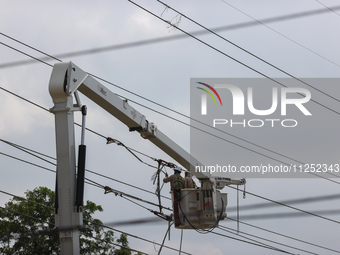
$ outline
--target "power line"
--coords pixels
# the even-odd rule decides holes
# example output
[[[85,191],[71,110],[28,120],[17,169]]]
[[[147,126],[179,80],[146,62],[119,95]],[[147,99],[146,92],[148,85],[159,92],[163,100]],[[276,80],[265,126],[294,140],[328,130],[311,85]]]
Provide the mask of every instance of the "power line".
[[[230,143],[234,145],[250,151],[257,154],[268,158],[286,165],[290,165],[289,164],[271,157],[264,154],[248,148],[223,138],[208,132],[204,130],[191,125],[172,117],[153,109],[149,107],[143,105],[135,101],[131,100],[128,101],[130,101],[145,108],[153,111],[161,115],[165,116],[178,122],[198,130],[205,133],[222,140]],[[85,129],[89,131],[98,135],[106,139],[108,138],[94,131],[87,128]],[[23,99],[23,98],[12,92],[10,92],[11,94],[20,98]],[[262,148],[265,149],[264,147],[248,142],[250,143],[257,146]],[[30,103],[36,104],[29,100],[24,100]],[[47,109],[41,106],[38,106],[41,108],[48,111]],[[284,155],[277,153],[276,154],[286,157]],[[296,160],[293,161],[295,161],[303,164],[303,163]],[[3,89],[7,92],[9,92],[10,91]],[[76,125],[81,126],[81,125],[76,123]],[[246,140],[239,138],[242,140],[246,141]],[[274,151],[268,150],[270,151],[275,153]],[[236,137],[238,136],[233,136]]]
[[[149,242],[154,243],[146,239],[135,236],[125,232],[119,231],[121,230],[114,229],[106,225],[102,224],[95,223],[91,221],[88,221],[95,224],[99,226],[105,227],[121,233],[123,233],[136,238]],[[12,196],[34,203],[38,205],[46,207],[52,210],[54,210],[54,208],[46,206],[42,204],[38,203],[35,202],[22,197],[17,196],[13,194],[0,190],[2,193]],[[135,223],[139,223],[152,222],[149,220],[138,220],[136,221],[131,221]],[[40,219],[27,215],[19,213],[17,213],[23,216],[25,216],[41,221]],[[239,241],[243,241],[244,240],[237,239],[227,236],[220,234],[223,236],[234,239]],[[3,209],[16,213],[15,211],[5,208],[1,207],[1,209]],[[121,223],[117,224],[118,223],[110,223],[110,225],[121,225]],[[170,247],[164,246],[165,247],[173,250],[177,250],[175,249]],[[327,249],[332,251],[339,252],[334,250],[326,248]],[[316,247],[324,248],[326,247],[318,246]],[[313,244],[306,242],[304,242],[312,245],[314,245]],[[130,224],[132,222],[126,222],[126,223]],[[293,239],[295,240],[302,241],[298,239],[297,239]],[[48,223],[53,225],[55,225],[52,223]],[[219,236],[219,232],[214,234],[218,234]],[[266,246],[262,246],[260,247],[264,247]],[[158,245],[160,244],[155,243]],[[249,225],[251,224],[246,224]],[[223,227],[226,228],[228,227]],[[294,248],[297,249],[299,248]]]
[[[143,105],[132,100],[129,100],[147,109],[149,109],[157,113],[165,116],[178,122],[191,127],[205,133],[222,140],[230,143],[234,145],[252,152],[265,157],[286,165],[290,165],[289,164],[283,161],[274,158],[246,147],[231,141],[218,136],[196,127],[174,118],[158,111],[151,108]],[[245,140],[236,136],[233,137],[235,137],[242,140],[261,148],[287,158],[303,164],[302,162],[293,159],[284,155],[255,144],[251,142]],[[47,111],[50,111],[45,108],[41,106],[14,93],[0,87],[2,89],[6,92],[7,92],[34,105],[38,106],[43,109]],[[339,184],[340,184],[339,182],[318,175],[313,173],[309,173],[311,174],[332,182]],[[89,131],[98,135],[106,139],[108,138],[94,131],[87,128],[85,129]],[[77,123],[74,124],[77,125],[81,127],[81,125]],[[108,81],[102,80],[104,81],[109,83]],[[102,78],[96,77],[100,79]],[[227,134],[229,133],[223,132]],[[228,134],[232,136],[234,135]]]
[[[36,60],[37,61],[41,62],[51,67],[52,67],[54,66],[50,64],[41,60],[38,58],[32,56],[26,53],[6,44],[2,42],[0,42],[0,44],[1,44],[9,48],[18,52],[22,54],[30,57]]]
[[[246,193],[263,199],[284,206],[312,216],[318,217],[330,221],[340,224],[338,221],[331,219],[325,217],[312,212],[305,211],[289,205],[260,196],[250,192],[245,191]],[[56,171],[42,167],[36,164],[26,161],[17,158],[0,152],[0,154],[2,154],[10,157],[24,162],[44,169],[52,172],[56,172]],[[87,178],[86,179],[86,180],[94,183],[89,183],[95,186],[100,188],[104,188],[106,186],[97,183]],[[115,191],[123,194],[130,197],[135,198],[135,197],[125,193],[115,190],[113,191]],[[143,200],[138,198],[139,201],[150,203],[148,204],[153,204],[152,202],[146,201]],[[327,211],[330,213],[339,213],[338,209],[337,211]],[[263,217],[261,218],[268,218],[269,216],[267,215]],[[276,215],[276,217],[280,217],[283,215],[279,214],[281,215]],[[237,189],[236,188],[228,186],[229,187],[235,189]],[[295,213],[294,218],[296,215]],[[154,205],[157,206],[159,205]]]
[[[338,253],[340,253],[340,251],[335,250],[319,245],[312,243],[296,238],[286,235],[273,231],[263,228],[241,221],[239,221],[240,223],[245,225],[248,226],[267,232],[277,235],[293,240],[307,244],[313,246],[324,249],[332,251]],[[225,217],[228,219],[234,221],[238,221],[234,219],[229,217]]]
[[[318,3],[322,5],[329,10],[339,16],[340,16],[340,14],[337,12],[336,12],[334,8],[331,8],[327,6],[321,2],[317,0],[316,0]]]
[[[52,162],[46,160],[34,154],[29,152],[30,151],[48,158],[55,160],[58,160],[54,157],[52,157],[46,154],[41,153],[39,152],[20,145],[13,143],[3,139],[0,139],[0,141],[1,141],[7,144],[23,151],[29,154],[55,166],[56,166],[56,164]],[[107,179],[115,181],[120,183],[148,193],[155,195],[155,193],[139,187],[132,185],[127,183],[99,173],[86,169],[87,172],[100,176]],[[160,196],[166,199],[171,199],[169,198],[164,196]],[[136,152],[138,152],[137,149]]]
[[[176,27],[177,29],[207,46],[224,55],[242,65],[248,68],[277,83],[285,87],[287,87],[287,86],[264,74],[236,59],[205,42],[201,40],[189,33],[180,28]],[[227,140],[211,134],[211,135],[219,138],[237,146],[241,147],[260,155],[264,156],[273,160],[284,164],[286,165],[288,164],[284,162],[273,158],[258,152],[245,147]],[[141,6],[134,2],[130,0],[128,0],[128,1],[157,18],[161,20],[166,23],[170,23],[169,22]],[[316,101],[312,99],[310,100],[313,101],[313,102],[339,115],[340,115],[340,113]],[[340,184],[340,183],[324,177],[316,174],[314,173],[309,173],[311,174],[330,181]],[[190,125],[192,127],[198,130],[202,131],[202,130]],[[207,133],[209,132],[204,131]]]
[[[154,213],[154,211],[139,204],[130,200],[125,197],[129,197],[133,199],[138,200],[144,203],[147,203],[154,206],[159,207],[161,206],[162,209],[171,210],[171,209],[154,203],[140,198],[118,190],[114,189],[111,188],[98,183],[88,178],[85,178],[85,183],[86,183],[99,188],[104,189],[106,193],[105,194],[109,192],[112,192],[127,200],[145,208],[150,211]],[[44,167],[25,160],[0,152],[3,155],[23,162],[43,169],[55,173],[57,171],[50,169]],[[55,166],[56,166],[56,164],[51,162],[47,162],[49,163]],[[141,189],[135,186],[133,186],[136,188]],[[30,154],[34,156],[34,155],[30,153]],[[130,185],[128,186],[132,186],[134,185]],[[151,194],[155,195],[154,193]],[[38,158],[42,159],[39,157],[38,157]]]
[[[117,244],[118,243],[111,242],[101,238],[92,236],[84,232],[85,233],[81,233],[84,235],[97,240],[98,241],[103,241],[107,243],[111,243],[110,244],[118,246],[124,249],[129,250],[131,251],[140,253],[148,255],[149,254],[133,249],[129,248],[125,246]]]
[[[257,195],[248,191],[242,191],[253,196],[269,201],[288,208],[293,209],[306,214],[327,220],[335,223],[340,224],[340,222],[333,219],[332,219],[310,212],[294,207],[281,202],[275,201],[271,199],[263,197],[264,196]],[[226,186],[229,188],[231,188],[236,190],[238,189],[230,186]]]
[[[293,254],[286,251],[269,246],[268,245],[258,244],[256,240],[256,242],[251,242],[243,240],[229,236],[216,232],[212,232],[214,231],[210,232],[213,234],[222,236],[228,238],[232,239],[246,243],[250,244],[264,248],[276,251],[285,253],[289,254]]]
[[[210,29],[206,27],[192,19],[182,13],[159,0],[156,0],[159,2],[168,8],[169,8],[177,13],[181,15],[195,24],[203,28],[208,31],[212,34],[216,36],[243,51],[255,58],[270,66],[279,71],[296,80],[304,84],[309,87],[310,87],[334,100],[338,102],[340,102],[340,100],[334,97],[315,87],[289,73],[278,67],[265,60],[264,59],[249,51],[235,43],[229,40]],[[276,82],[282,86],[287,87],[286,85]],[[267,78],[269,77],[264,76]],[[274,81],[274,79],[271,80]]]
[[[287,201],[283,202],[280,202],[269,199],[255,194],[247,191],[243,191],[246,193],[259,198],[287,207],[288,207],[295,210],[318,217],[331,221],[335,222],[340,224],[340,222],[321,216],[314,213],[308,212],[286,204]],[[26,163],[39,167],[52,172],[56,172],[56,171],[46,168],[30,162],[14,157],[4,153],[0,152],[0,154],[10,157],[23,162]],[[114,190],[110,188],[113,192],[117,192],[121,194],[123,194],[132,198],[136,198],[135,197],[125,193],[121,192],[117,190]],[[97,187],[105,188],[105,186],[97,183],[87,178],[86,179],[86,180],[94,183],[97,184]],[[145,202],[144,200],[138,198],[140,201]],[[236,188],[228,186],[229,187],[233,189],[237,189]],[[56,165],[55,163],[49,162],[50,163],[54,165]],[[153,203],[146,201],[147,202],[153,204]]]
[[[327,195],[315,197],[310,197],[297,199],[281,201],[281,203],[288,204],[297,204],[314,202],[319,201],[324,201],[331,200],[340,199],[340,195],[338,194],[335,194],[331,195]],[[277,206],[277,204],[269,203],[259,203],[257,204],[247,205],[239,207],[239,210],[245,211],[243,210],[261,209],[270,207]],[[229,210],[232,211],[237,209],[237,207],[230,207]]]
[[[340,212],[337,210],[333,211],[311,212],[306,211],[284,204],[287,202],[292,202],[290,201],[279,202],[262,197],[249,192],[245,192],[247,193],[260,198],[270,201],[279,205],[282,205],[301,212],[314,216],[329,220],[338,223],[340,223],[334,220],[318,215],[318,213],[338,214]],[[302,216],[298,214],[265,214],[267,215],[250,216],[247,218],[254,219],[265,219],[281,217],[293,217]],[[148,203],[156,207],[160,205],[158,205],[131,195],[117,190],[113,190],[111,191],[115,193],[115,192],[125,199],[138,205],[143,207],[152,212],[154,212],[152,210],[141,205],[128,199],[128,198],[122,196],[122,195],[130,197],[134,199],[136,199],[142,202]],[[0,154],[10,157],[15,159],[44,169],[55,173],[55,171],[21,159],[0,152]],[[105,186],[97,183],[87,178],[86,177],[87,183],[92,182],[88,184],[101,188],[105,188]],[[333,198],[337,197],[338,199],[338,196],[331,195],[329,198]],[[301,199],[296,201],[300,202],[304,202],[307,200],[303,200],[302,201]],[[162,208],[170,210],[172,210],[168,208],[162,207]],[[309,201],[312,199],[306,199]],[[244,219],[247,216],[243,216]],[[316,199],[322,199],[320,198],[322,197],[318,198]],[[254,205],[250,205],[250,207],[252,206]],[[234,187],[229,187],[232,188]]]
[[[319,255],[316,253],[315,253],[305,250],[298,248],[285,244],[271,240],[261,237],[244,232],[232,229],[233,228],[230,228],[222,226],[218,226],[219,229],[235,235],[242,236],[236,233],[232,232],[233,231],[241,233],[252,237],[258,238],[258,239],[270,242],[284,246],[290,248],[305,252],[311,254]],[[247,237],[241,236],[245,238]],[[232,231],[228,231],[231,230],[233,230]]]
[[[225,141],[230,143],[234,145],[250,151],[257,154],[268,158],[283,164],[288,165],[290,165],[289,164],[282,161],[266,155],[264,154],[248,148],[246,147],[222,138],[218,136],[212,134],[208,132],[196,127],[169,116],[153,109],[145,106],[132,100],[130,100],[130,101],[142,106],[153,111],[157,113],[165,116],[178,122],[191,127],[200,131],[208,134],[217,138]],[[238,137],[223,131],[219,130],[221,132],[225,133],[234,137],[241,140],[254,145],[258,147],[274,153],[278,155],[282,156],[300,163],[303,163],[301,162],[293,159],[284,155],[271,150],[266,148],[262,146],[257,145],[244,139]],[[89,73],[89,74],[98,79],[111,85],[118,86],[108,81],[96,76]],[[311,174],[332,182],[340,184],[340,183],[330,179],[318,175],[314,173],[309,173]],[[146,99],[137,94],[124,89],[124,90],[129,92],[151,102],[156,103],[148,99]],[[157,103],[156,104],[165,108],[170,109]],[[185,115],[181,114],[182,115],[187,117],[191,119],[193,118],[191,118]],[[28,46],[31,48],[36,50],[34,47]],[[194,119],[192,120],[194,120],[198,122],[201,122]],[[157,17],[159,17],[157,15],[153,14]],[[26,54],[24,55],[31,56],[27,54]],[[205,124],[203,124],[207,126],[209,125]],[[44,63],[46,62],[40,61]],[[171,108],[170,110],[173,111]],[[174,112],[179,113],[175,111],[174,111]]]
[[[307,215],[306,215],[302,212],[282,213],[274,213],[262,214],[258,214],[242,215],[242,219],[244,220],[248,220],[271,219],[276,219],[291,218],[309,216],[314,216],[321,217],[328,220],[333,221],[335,221],[320,215],[339,215],[340,213],[340,209],[335,209],[333,210],[326,210],[312,211],[308,211]]]
[[[128,194],[125,193],[111,188],[107,186],[102,187],[105,189],[105,194],[109,193],[113,193],[117,196],[123,197],[124,198],[131,202],[133,202],[125,197],[123,196],[127,196],[131,198],[142,202],[147,203],[156,207],[160,207],[167,210],[171,211],[173,210],[167,207],[164,207],[164,206],[153,203],[154,202],[147,201],[138,197]],[[152,212],[154,211],[141,205],[135,202],[134,203],[136,204]]]
[[[122,222],[118,223],[111,223],[111,225],[124,225],[126,223],[133,224],[140,223],[138,224],[143,223],[152,222],[155,220],[147,219],[143,219],[145,220],[140,220],[132,221],[121,223]],[[14,194],[12,194],[5,192],[0,191],[1,192],[7,194],[12,195]],[[235,239],[238,240],[240,239]],[[232,239],[234,239],[233,237]]]
[[[205,45],[219,53],[225,56],[247,68],[274,82],[284,87],[288,87],[287,86],[276,80],[263,73],[235,58],[231,56],[202,40],[189,33],[182,29],[178,27],[175,28],[196,40],[201,43]],[[157,18],[168,24],[170,22],[166,20],[143,7],[134,2],[130,0],[128,0],[128,1]],[[311,101],[340,116],[340,112],[339,112],[328,107],[312,99],[309,100]],[[300,93],[297,94],[301,95]],[[171,22],[170,25],[172,25]]]
[[[8,93],[21,99],[40,108],[44,110],[49,112],[50,111],[46,108],[41,106],[41,105],[34,103],[34,102],[16,94],[2,87],[0,87],[0,89]]]
[[[151,244],[162,246],[169,249],[176,251],[179,251],[179,250],[169,246],[163,245],[165,244],[160,244],[153,241],[148,240],[144,238],[142,238],[138,236],[133,235],[119,230],[105,225],[103,224],[98,224],[98,225],[112,230],[115,231],[122,233],[135,238],[138,239],[142,240],[146,242],[153,243]],[[183,253],[186,254],[191,254],[189,253],[184,251],[180,251]],[[96,224],[95,222],[91,222],[92,224]]]
[[[188,126],[205,133],[208,134],[242,148],[248,150],[252,152],[279,162],[288,165],[288,164],[284,162],[265,155],[261,153],[257,152],[246,147],[230,141],[231,140],[224,139],[218,136],[212,134],[197,127],[191,125],[172,117],[162,113],[144,105],[137,102],[129,99],[132,102],[145,108],[155,112],[159,114],[174,120],[180,123]],[[89,73],[89,74],[98,79],[104,82],[119,88],[125,91],[141,98],[164,108],[173,112],[202,124],[211,128],[212,127],[202,122],[192,118],[177,111],[171,109],[153,101],[133,92],[119,86],[113,83],[94,75]],[[217,129],[218,131],[238,139],[253,145],[257,147],[294,161],[304,164],[304,163],[282,154],[266,148],[231,134],[221,130]],[[33,47],[21,42],[20,41],[6,35],[8,37],[11,39],[21,43],[26,46],[39,52],[43,53],[43,52]],[[62,61],[59,59],[54,57],[55,60]],[[44,53],[45,55],[50,56],[48,53]],[[99,134],[99,135],[105,138],[105,137]],[[79,126],[81,124],[76,124]],[[330,179],[324,178],[328,180]]]
[[[25,160],[12,156],[2,152],[0,152],[0,154],[14,159],[25,163],[30,164],[37,167],[41,168],[48,171],[56,173],[56,171],[45,167],[41,166]]]
[[[339,67],[340,67],[340,65],[334,62],[318,53],[310,49],[294,40],[285,35],[270,27],[266,24],[260,20],[256,19],[238,8],[232,5],[224,0],[221,0],[221,1],[238,11],[242,13],[248,17],[259,23],[259,24],[264,26],[276,33],[287,39],[292,42],[296,44],[314,54],[335,65]]]
[[[49,58],[55,59],[55,57],[61,58],[66,57],[72,57],[85,55],[97,53],[128,48],[134,47],[175,40],[187,38],[186,35],[181,34],[179,35],[169,36],[150,39],[133,42],[90,49],[60,54],[56,54],[54,58],[53,56],[40,58],[40,60],[49,60]],[[232,25],[222,26],[212,28],[212,30],[216,32],[229,31],[244,28],[257,26],[261,23],[268,23],[266,24],[277,22],[313,16],[316,15],[325,14],[329,11],[322,9],[316,10],[290,14],[277,17],[267,18],[251,22],[246,22]],[[0,68],[10,67],[15,66],[32,63],[36,62],[31,60],[27,60],[25,61],[20,61],[8,63],[0,64]],[[197,36],[200,35],[204,35],[210,33],[205,30],[198,31],[193,31],[189,33]],[[340,10],[340,6],[334,6],[331,10]],[[0,34],[8,38],[12,39],[13,38],[0,32]],[[42,53],[46,55],[43,51],[38,51]],[[21,43],[18,39],[17,42]]]

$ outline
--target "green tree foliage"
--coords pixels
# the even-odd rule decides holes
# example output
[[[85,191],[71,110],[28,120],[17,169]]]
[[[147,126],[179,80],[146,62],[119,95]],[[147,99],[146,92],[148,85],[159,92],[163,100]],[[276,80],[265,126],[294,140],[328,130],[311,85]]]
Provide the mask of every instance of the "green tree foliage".
[[[60,254],[59,247],[59,235],[54,226],[54,210],[50,208],[54,206],[54,191],[44,187],[39,187],[31,191],[26,191],[26,200],[15,197],[5,204],[6,210],[0,210],[0,254],[23,254],[27,255],[52,254]],[[127,250],[128,246],[127,236],[123,234],[115,241],[121,244],[124,248],[116,249],[108,242],[114,242],[114,235],[113,231],[104,231],[101,221],[92,217],[93,214],[98,211],[103,211],[102,207],[88,200],[83,209],[84,226],[80,231],[80,246],[81,254],[102,254],[125,255],[130,255],[131,251]],[[15,213],[14,211],[31,216],[32,218]],[[39,221],[33,218],[41,219]]]

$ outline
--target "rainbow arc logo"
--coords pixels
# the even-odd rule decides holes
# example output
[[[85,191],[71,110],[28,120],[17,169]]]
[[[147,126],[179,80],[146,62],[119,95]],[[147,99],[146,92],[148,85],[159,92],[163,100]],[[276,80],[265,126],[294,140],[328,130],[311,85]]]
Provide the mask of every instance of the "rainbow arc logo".
[[[222,102],[220,97],[216,90],[211,86],[205,83],[199,82],[197,82],[197,83],[205,86],[211,90],[217,97],[218,98],[221,105],[222,107]],[[217,103],[212,93],[208,90],[204,88],[198,87],[197,88],[202,90],[206,92],[213,100],[215,104],[216,106],[217,104]]]

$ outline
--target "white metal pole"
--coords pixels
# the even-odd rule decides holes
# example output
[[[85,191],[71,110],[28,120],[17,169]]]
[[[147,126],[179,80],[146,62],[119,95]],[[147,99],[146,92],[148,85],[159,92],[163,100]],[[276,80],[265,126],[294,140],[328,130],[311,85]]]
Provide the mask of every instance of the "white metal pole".
[[[49,90],[55,106],[50,110],[55,116],[56,143],[57,165],[56,211],[55,220],[56,226],[60,228],[59,235],[60,239],[61,255],[80,255],[79,234],[78,226],[82,225],[82,212],[77,212],[75,204],[76,194],[76,167],[75,144],[73,105],[73,96],[66,90],[66,86],[69,82],[69,65],[64,63],[57,63],[53,69],[49,85]]]

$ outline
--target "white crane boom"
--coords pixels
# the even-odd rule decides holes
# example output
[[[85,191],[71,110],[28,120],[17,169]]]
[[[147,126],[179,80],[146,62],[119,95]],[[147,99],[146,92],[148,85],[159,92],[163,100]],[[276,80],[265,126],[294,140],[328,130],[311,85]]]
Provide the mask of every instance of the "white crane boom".
[[[76,171],[74,125],[73,111],[81,109],[85,120],[86,109],[82,107],[77,91],[83,94],[116,118],[128,126],[129,130],[139,132],[142,137],[149,140],[181,165],[188,170],[202,182],[201,189],[193,191],[186,189],[186,198],[182,202],[175,200],[182,212],[177,212],[176,227],[181,228],[206,228],[212,226],[225,217],[225,207],[227,203],[227,194],[221,194],[216,188],[220,189],[229,184],[243,185],[244,180],[232,180],[228,178],[220,178],[216,183],[216,177],[211,177],[209,172],[205,173],[195,171],[195,166],[203,166],[200,162],[160,131],[155,124],[148,121],[145,116],[129,105],[127,100],[123,100],[84,71],[71,62],[61,62],[54,65],[49,84],[49,91],[55,105],[51,110],[55,115],[57,158],[56,205],[56,224],[60,229],[61,254],[79,254],[79,233],[77,228],[71,227],[82,225],[82,204],[83,188],[79,179],[79,166],[78,170],[78,181],[76,186]],[[84,153],[82,166],[85,167],[85,155],[86,147],[82,143]],[[75,97],[77,104],[72,104]],[[192,211],[196,215],[189,215]]]

